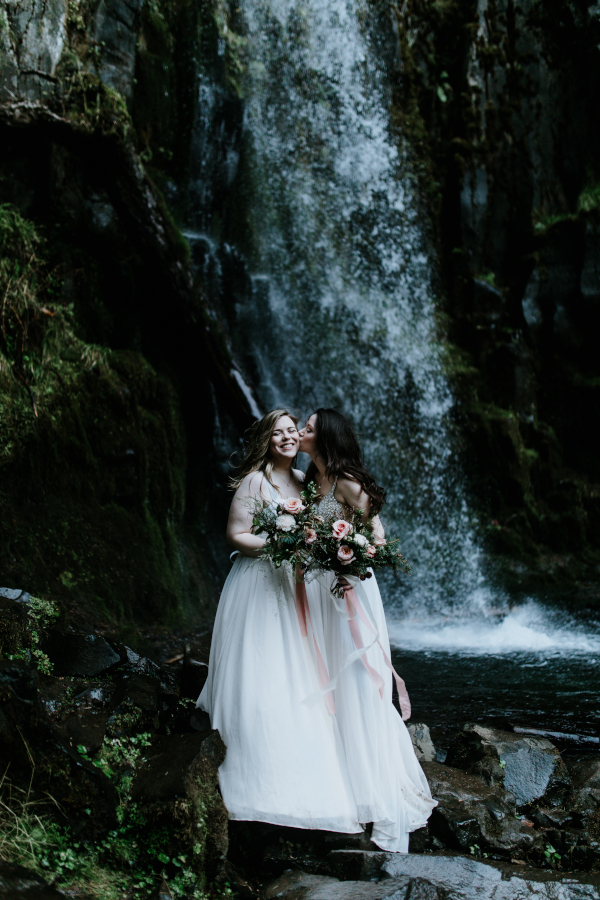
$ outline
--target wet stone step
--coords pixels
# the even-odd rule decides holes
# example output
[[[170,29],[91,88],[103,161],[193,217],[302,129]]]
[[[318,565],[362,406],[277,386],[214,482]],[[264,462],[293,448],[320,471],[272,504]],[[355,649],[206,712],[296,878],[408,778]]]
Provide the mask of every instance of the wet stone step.
[[[334,850],[329,855],[330,870],[339,877],[309,874],[299,870],[289,870],[264,888],[262,894],[264,900],[354,900],[383,900],[388,897],[397,900],[483,900],[520,900],[532,896],[539,900],[600,900],[600,878],[596,876],[573,877],[550,871],[495,862],[483,862],[462,856],[446,854],[419,855],[350,850]]]

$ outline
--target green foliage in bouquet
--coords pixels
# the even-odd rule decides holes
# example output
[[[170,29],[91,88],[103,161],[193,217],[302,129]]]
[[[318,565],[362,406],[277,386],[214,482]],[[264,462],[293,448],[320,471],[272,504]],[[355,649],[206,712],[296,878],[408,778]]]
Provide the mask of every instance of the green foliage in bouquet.
[[[410,573],[411,566],[398,550],[398,540],[385,541],[374,532],[372,518],[363,523],[364,510],[355,510],[350,521],[342,520],[327,522],[318,513],[318,502],[320,498],[315,485],[312,481],[302,493],[301,498],[287,498],[267,505],[260,503],[255,510],[253,521],[254,532],[266,536],[266,543],[261,553],[261,558],[270,560],[278,568],[285,562],[290,562],[306,573],[321,571],[333,571],[339,576],[354,576],[363,580],[372,576],[370,570],[390,566],[396,571]]]
[[[315,485],[311,482],[306,489],[301,492],[301,500],[294,498],[288,498],[266,505],[258,501],[253,518],[253,528],[256,533],[266,536],[266,543],[259,558],[269,559],[277,569],[286,561],[305,569],[311,565],[310,545],[307,541],[307,536],[315,529],[317,516],[314,502],[318,495]]]
[[[411,570],[411,566],[398,550],[398,539],[387,541],[378,537],[373,528],[372,518],[362,522],[364,511],[356,509],[350,520],[339,520],[335,522],[319,522],[316,529],[316,536],[311,545],[312,564],[310,568],[333,571],[339,576],[353,576],[364,580],[372,576],[370,570],[386,567],[409,574]]]

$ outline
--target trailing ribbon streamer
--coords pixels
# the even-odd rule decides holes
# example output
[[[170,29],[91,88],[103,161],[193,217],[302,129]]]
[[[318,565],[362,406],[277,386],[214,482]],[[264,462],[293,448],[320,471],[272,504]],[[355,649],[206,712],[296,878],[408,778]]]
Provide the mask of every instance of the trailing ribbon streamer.
[[[330,684],[329,674],[318,644],[312,622],[303,575],[296,575],[296,609],[302,637],[308,637],[308,628],[310,627],[316,658],[318,676],[326,706],[331,715],[335,715],[335,703]]]
[[[411,714],[411,705],[405,683],[395,670],[379,639],[377,634],[368,619],[361,604],[357,594],[351,584],[340,585],[344,591],[344,596],[349,619],[350,629],[355,646],[359,649],[363,649],[362,658],[363,663],[383,699],[384,682],[379,673],[371,667],[366,658],[366,651],[363,647],[362,639],[356,617],[360,619],[368,630],[376,636],[376,641],[382,652],[386,666],[392,671],[396,684],[403,721],[409,719]]]

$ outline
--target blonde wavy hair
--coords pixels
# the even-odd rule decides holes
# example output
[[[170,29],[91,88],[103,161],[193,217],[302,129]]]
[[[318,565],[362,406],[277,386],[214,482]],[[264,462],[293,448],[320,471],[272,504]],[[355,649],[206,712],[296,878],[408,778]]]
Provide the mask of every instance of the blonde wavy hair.
[[[245,477],[252,472],[259,471],[263,472],[270,484],[277,489],[271,477],[273,467],[268,455],[270,446],[270,441],[278,420],[283,417],[289,417],[297,426],[299,419],[292,411],[278,407],[266,413],[261,420],[256,421],[246,432],[245,439],[244,455],[242,461],[237,466],[238,472],[228,480],[230,489],[235,490],[239,487]]]

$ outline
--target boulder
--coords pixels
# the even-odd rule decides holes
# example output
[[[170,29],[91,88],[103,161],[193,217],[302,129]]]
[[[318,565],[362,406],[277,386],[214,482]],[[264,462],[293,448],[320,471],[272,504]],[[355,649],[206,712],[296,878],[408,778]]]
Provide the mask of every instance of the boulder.
[[[311,874],[298,870],[291,870],[267,886],[263,893],[265,900],[314,900],[384,900],[388,898],[392,900],[433,900],[442,900],[447,896],[447,892],[419,877],[402,877],[382,880],[378,883],[363,881],[340,881],[335,878]]]
[[[589,755],[576,760],[569,765],[569,769],[574,791],[572,808],[579,810],[600,810],[600,757],[596,755]]]
[[[29,641],[29,629],[30,623],[26,603],[20,603],[16,597],[8,596],[20,592],[3,589],[4,594],[0,594],[0,655],[17,654]]]
[[[534,802],[541,802],[544,806],[561,807],[571,792],[571,778],[557,748],[549,741],[543,738],[523,736],[472,723],[464,725],[450,746],[446,760],[448,766],[462,769],[481,778],[491,785],[501,785],[515,795],[517,806],[525,807]]]
[[[120,661],[120,657],[106,640],[99,635],[62,632],[54,630],[50,633],[43,647],[54,667],[54,674],[58,676],[72,676],[93,677],[106,671]]]
[[[141,813],[152,827],[163,828],[170,837],[162,851],[171,857],[185,853],[200,873],[204,871],[213,879],[219,872],[228,850],[228,814],[218,790],[218,768],[225,758],[226,749],[217,731],[200,734],[176,734],[159,737],[145,755],[145,761],[138,770],[131,787],[131,798],[140,805]]]
[[[366,850],[377,850],[367,831],[356,834],[350,834],[279,826],[267,823],[244,821],[232,821],[229,825],[229,860],[242,871],[262,881],[266,878],[277,878],[290,869],[299,867],[314,874],[335,875],[331,870],[329,859],[331,851],[343,849]]]
[[[104,740],[108,718],[108,713],[91,710],[80,710],[69,715],[55,726],[57,732],[71,748],[85,747],[87,753],[93,753],[99,750]]]
[[[445,893],[446,900],[523,900],[528,897],[534,897],[538,900],[600,900],[600,879],[591,875],[584,878],[564,877],[561,873],[533,868],[524,868],[504,863],[486,863],[470,858],[437,854],[418,855],[388,854],[388,858],[382,867],[381,875],[393,881],[400,878],[421,878]]]
[[[417,759],[421,761],[436,761],[436,750],[433,743],[428,726],[422,723],[414,723],[407,726],[413,745]]]
[[[276,897],[309,897],[313,900],[324,891],[328,890],[326,897],[355,896],[356,885],[362,882],[397,888],[399,898],[414,897],[430,898],[441,897],[451,900],[518,900],[532,896],[540,900],[600,900],[600,878],[596,875],[577,878],[553,871],[502,862],[485,862],[464,856],[435,853],[421,855],[363,851],[334,851],[330,855],[332,873],[337,872],[340,882],[349,888],[346,896],[339,887],[329,891],[330,882],[322,878],[311,883],[303,873],[290,871],[267,887],[269,894],[264,900],[272,900]],[[368,898],[373,895],[368,892],[357,896]]]
[[[56,725],[52,722],[37,692],[37,672],[22,661],[0,662],[0,767],[3,772],[10,766],[10,778],[19,787],[28,791],[33,782],[33,790],[39,793],[49,793],[65,812],[76,834],[80,833],[84,837],[97,835],[117,826],[116,809],[118,805],[118,794],[105,774],[79,754]]]
[[[0,597],[9,599],[21,603],[29,603],[31,598],[30,594],[20,589],[12,589],[1,587],[0,590]]]
[[[131,675],[136,674],[145,675],[158,678],[161,674],[160,668],[156,663],[149,659],[140,655],[124,644],[110,642],[113,649],[119,654],[120,660],[119,665],[115,667],[124,673]]]
[[[433,797],[438,801],[438,806],[433,810],[428,824],[430,834],[439,840],[444,847],[471,852],[489,852],[509,858],[527,859],[533,851],[541,851],[541,840],[532,827],[522,824],[518,815],[514,795],[503,788],[501,784],[491,786],[477,777],[460,770],[434,762],[422,762],[423,768],[429,782]]]
[[[157,713],[161,707],[161,687],[159,678],[154,676],[139,674],[124,674],[117,681],[112,701],[112,707],[119,707],[125,704],[132,705],[146,712]]]
[[[301,891],[303,894],[309,890],[326,884],[339,883],[339,879],[334,877],[319,875],[308,874],[300,870],[289,870],[274,881],[267,885],[263,892],[263,896],[264,900],[279,900],[277,898],[290,897],[290,895],[299,896]]]

